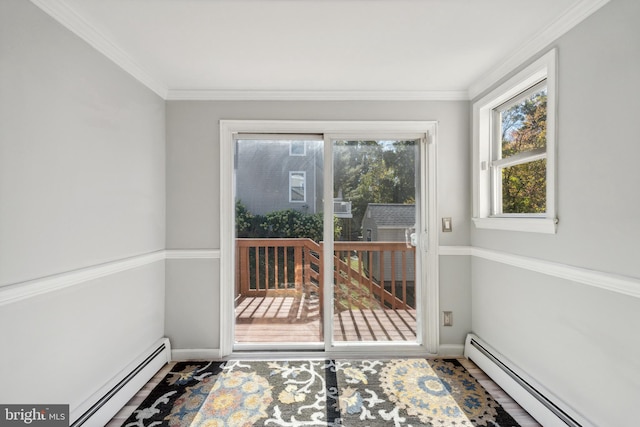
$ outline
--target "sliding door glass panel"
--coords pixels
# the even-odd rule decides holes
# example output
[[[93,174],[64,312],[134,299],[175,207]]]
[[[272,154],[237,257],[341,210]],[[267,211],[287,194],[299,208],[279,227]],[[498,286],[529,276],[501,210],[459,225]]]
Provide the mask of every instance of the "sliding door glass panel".
[[[333,265],[333,342],[417,342],[419,312],[420,308],[417,304],[416,252],[420,200],[419,175],[420,167],[419,140],[333,140],[332,144],[333,156],[334,232]]]
[[[235,218],[236,253],[235,260],[235,329],[234,343],[239,344],[272,345],[274,349],[282,348],[283,344],[323,343],[322,324],[321,242],[323,230],[323,141],[310,139],[285,140],[268,138],[262,139],[251,137],[251,139],[236,139],[234,172],[236,201]]]

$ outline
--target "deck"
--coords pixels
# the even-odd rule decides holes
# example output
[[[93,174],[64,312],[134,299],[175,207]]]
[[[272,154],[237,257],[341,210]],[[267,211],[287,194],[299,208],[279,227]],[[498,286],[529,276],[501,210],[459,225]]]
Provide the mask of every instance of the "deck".
[[[317,297],[303,297],[284,296],[245,297],[238,300],[236,307],[235,341],[240,343],[323,342],[320,318],[320,308]],[[412,309],[369,309],[353,308],[337,312],[334,316],[333,321],[335,341],[416,341],[416,311]]]

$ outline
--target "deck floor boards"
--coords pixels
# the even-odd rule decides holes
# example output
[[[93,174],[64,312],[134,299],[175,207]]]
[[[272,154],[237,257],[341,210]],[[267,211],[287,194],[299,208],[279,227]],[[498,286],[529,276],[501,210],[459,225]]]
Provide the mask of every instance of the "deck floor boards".
[[[299,298],[289,297],[247,297],[237,303],[236,312],[235,339],[238,343],[323,342],[318,301],[303,295]],[[361,309],[354,308],[335,313],[333,321],[335,341],[416,341],[416,311],[409,309]]]

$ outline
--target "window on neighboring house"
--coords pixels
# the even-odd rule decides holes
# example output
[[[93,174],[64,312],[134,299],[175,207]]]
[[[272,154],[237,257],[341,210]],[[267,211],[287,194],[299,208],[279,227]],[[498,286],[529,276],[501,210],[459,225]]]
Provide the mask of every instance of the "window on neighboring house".
[[[305,141],[299,141],[293,140],[295,141],[290,141],[290,156],[305,156],[306,154],[306,148]]]
[[[556,231],[555,190],[555,143],[556,53],[554,49],[474,104],[474,222],[477,228],[484,228],[551,233]]]
[[[293,171],[289,173],[289,195],[290,193],[289,202],[306,202],[306,196],[305,191],[306,187],[305,180],[305,171]]]

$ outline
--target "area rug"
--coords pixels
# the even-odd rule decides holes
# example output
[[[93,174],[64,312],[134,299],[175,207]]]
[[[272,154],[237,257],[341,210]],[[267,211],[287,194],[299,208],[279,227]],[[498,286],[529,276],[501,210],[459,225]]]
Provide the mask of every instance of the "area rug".
[[[123,424],[127,427],[282,426],[294,427],[303,426],[474,426],[505,427],[519,426],[514,420],[455,359],[395,359],[385,360],[230,361],[226,362],[179,362]]]

